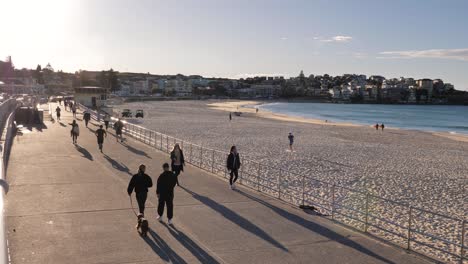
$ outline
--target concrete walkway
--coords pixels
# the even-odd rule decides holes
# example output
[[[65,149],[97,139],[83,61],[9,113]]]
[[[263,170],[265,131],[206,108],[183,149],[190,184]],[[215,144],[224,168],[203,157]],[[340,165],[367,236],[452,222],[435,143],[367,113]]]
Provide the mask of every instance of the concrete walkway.
[[[80,134],[77,146],[73,145],[69,134],[72,117],[69,112],[62,111],[64,116],[62,122],[44,122],[47,128],[27,130],[14,141],[8,169],[7,178],[11,185],[6,206],[8,239],[12,263],[229,263],[428,263],[424,259],[394,247],[383,244],[360,234],[346,229],[318,216],[311,215],[276,200],[242,188],[237,191],[229,191],[227,183],[201,170],[188,166],[179,179],[184,187],[176,189],[174,226],[170,227],[155,220],[156,195],[154,186],[148,196],[146,215],[150,220],[151,232],[147,238],[141,238],[135,229],[136,219],[125,191],[131,174],[135,172],[140,163],[145,163],[154,183],[161,171],[162,162],[168,162],[167,155],[130,139],[125,144],[117,143],[112,135],[107,138],[104,147],[104,154],[100,154],[93,131],[97,128],[92,123],[88,130],[80,120]]]

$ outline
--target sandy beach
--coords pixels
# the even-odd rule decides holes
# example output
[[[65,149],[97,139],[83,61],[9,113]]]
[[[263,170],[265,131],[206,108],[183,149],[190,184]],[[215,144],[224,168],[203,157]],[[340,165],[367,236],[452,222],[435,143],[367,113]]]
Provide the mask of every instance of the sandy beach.
[[[381,197],[460,219],[465,219],[468,211],[468,141],[456,135],[396,129],[389,129],[384,132],[365,126],[326,122],[322,120],[312,120],[278,115],[260,110],[257,115],[254,107],[242,107],[248,105],[254,105],[258,103],[254,101],[165,101],[163,102],[144,102],[132,103],[116,106],[115,111],[127,108],[134,110],[143,109],[146,115],[144,119],[132,120],[148,128],[210,148],[226,151],[233,145],[237,146],[242,157],[287,171],[369,193]],[[442,236],[451,233],[445,237],[457,239],[460,230],[457,222],[449,222],[439,219],[427,224],[422,219],[425,215],[419,214],[422,225],[429,230],[438,230]],[[405,209],[397,208],[390,210],[380,202],[375,201],[372,207],[373,213],[395,221],[407,221]],[[291,130],[295,136],[295,152],[289,152],[287,135]],[[229,112],[242,111],[242,116],[233,116],[233,120],[229,121]],[[353,204],[353,197],[342,196]]]

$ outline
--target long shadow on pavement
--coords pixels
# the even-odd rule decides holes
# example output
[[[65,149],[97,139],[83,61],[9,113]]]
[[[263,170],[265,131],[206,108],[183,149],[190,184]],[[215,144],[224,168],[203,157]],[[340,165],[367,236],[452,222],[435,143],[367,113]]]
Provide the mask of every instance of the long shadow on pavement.
[[[91,161],[93,161],[93,157],[90,152],[78,145],[75,145],[75,147],[82,155],[83,153],[83,157]]]
[[[118,170],[126,173],[131,176],[133,176],[132,175],[129,168],[126,165],[119,162],[115,160],[108,156],[109,155],[104,154],[103,156],[112,166],[114,168]]]
[[[288,249],[281,244],[260,228],[235,212],[231,210],[223,205],[205,196],[200,195],[186,188],[181,186],[181,188],[191,195],[196,199],[217,212],[223,216],[243,229],[260,238],[268,242],[274,246],[284,251],[288,252]]]
[[[276,213],[281,216],[295,224],[300,226],[329,239],[336,242],[340,243],[341,245],[349,247],[385,263],[393,264],[396,263],[383,257],[366,248],[360,244],[346,237],[339,234],[328,228],[313,222],[307,220],[301,217],[291,213],[285,210],[275,206],[265,201],[260,199],[240,190],[235,190],[240,194],[269,208]]]
[[[158,254],[161,259],[166,262],[174,263],[179,264],[177,263],[185,264],[187,263],[184,259],[171,249],[167,243],[151,229],[150,228],[148,234],[149,232],[150,237],[143,237],[143,238],[153,250],[156,254]]]
[[[183,232],[175,227],[164,224],[168,229],[171,234],[172,235],[188,250],[202,263],[211,263],[218,264],[220,263],[198,245]]]
[[[145,151],[139,150],[129,145],[124,142],[121,142],[121,145],[125,146],[128,150],[135,154],[142,156],[144,156],[149,159],[152,159]]]

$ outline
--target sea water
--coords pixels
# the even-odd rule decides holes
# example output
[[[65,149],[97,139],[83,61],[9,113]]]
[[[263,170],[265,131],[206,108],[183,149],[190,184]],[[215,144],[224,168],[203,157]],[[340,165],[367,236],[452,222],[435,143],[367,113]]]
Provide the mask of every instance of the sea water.
[[[427,131],[446,132],[455,133],[468,134],[468,106],[438,105],[393,105],[371,104],[344,104],[322,103],[272,103],[265,104],[259,107],[275,113],[284,114],[292,116],[340,122],[352,123],[364,125],[371,125],[384,123],[386,127],[390,127],[406,129],[413,129]]]

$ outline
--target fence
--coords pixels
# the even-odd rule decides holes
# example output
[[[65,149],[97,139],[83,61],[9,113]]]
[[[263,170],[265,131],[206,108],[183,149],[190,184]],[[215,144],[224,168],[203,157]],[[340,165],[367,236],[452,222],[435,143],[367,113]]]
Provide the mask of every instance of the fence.
[[[467,261],[465,240],[467,236],[467,224],[465,219],[460,219],[391,200],[368,193],[291,172],[284,169],[262,164],[248,159],[243,159],[239,177],[240,184],[284,201],[294,205],[312,205],[321,213],[328,216],[333,220],[407,249],[437,259],[453,263],[463,263]],[[199,168],[221,177],[227,178],[226,161],[228,153],[198,145],[133,124],[125,122],[124,134],[166,153],[170,152],[175,143],[179,143],[185,154],[187,162]],[[96,120],[102,120],[102,115],[88,109]],[[80,105],[83,110],[88,108]],[[113,117],[111,123],[117,120]]]
[[[8,245],[6,236],[5,227],[4,204],[5,196],[8,190],[8,185],[6,181],[6,170],[8,158],[13,136],[14,131],[14,127],[13,123],[14,119],[14,111],[16,108],[17,104],[15,99],[10,99],[0,104],[0,156],[0,181],[3,191],[0,195],[0,263],[3,264],[9,263]]]

